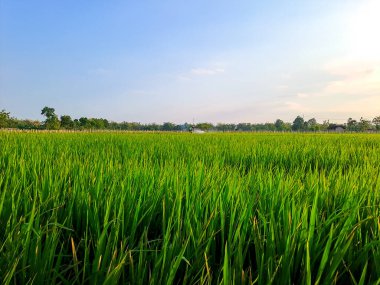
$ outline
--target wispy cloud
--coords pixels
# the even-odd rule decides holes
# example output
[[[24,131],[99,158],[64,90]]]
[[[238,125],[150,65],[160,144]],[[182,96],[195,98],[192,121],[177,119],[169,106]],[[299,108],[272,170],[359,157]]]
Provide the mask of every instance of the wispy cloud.
[[[380,94],[380,62],[347,62],[336,66],[331,67],[326,70],[332,74],[337,74],[341,76],[341,79],[330,83],[326,87],[324,91],[330,94],[337,94],[337,93],[349,95],[366,96],[371,96],[375,94]]]
[[[338,105],[332,107],[328,110],[333,113],[349,113],[353,116],[375,116],[379,115],[380,111],[379,107],[380,105],[380,95],[376,96],[370,96],[362,98],[355,99],[350,101],[342,102]]]
[[[300,112],[309,112],[311,111],[310,108],[300,103],[296,102],[286,101],[285,104],[286,109],[293,111]]]
[[[380,66],[380,60],[376,60],[372,59],[371,60],[355,59],[348,57],[344,58],[338,58],[334,60],[330,61],[323,65],[322,69],[329,74],[337,76],[346,79],[350,79],[354,80],[360,78],[370,75],[375,72]]]
[[[305,86],[299,89],[295,88],[293,97],[300,99],[308,99],[324,97],[332,98],[338,96],[347,100],[354,98],[361,98],[364,96],[372,96],[380,94],[380,62],[369,62],[342,60],[335,60],[324,65],[321,70],[327,80],[322,80],[323,83],[318,86]]]
[[[273,112],[282,116],[283,113],[284,118],[303,114],[307,117],[315,117],[320,121],[327,119],[337,122],[344,122],[350,117],[360,118],[362,116],[373,117],[379,115],[380,111],[380,61],[372,60],[373,61],[347,57],[342,57],[330,61],[320,65],[317,72],[305,72],[283,80],[281,84],[289,87],[287,88],[276,88],[281,94],[281,96],[277,96],[272,107]]]
[[[200,76],[208,76],[220,74],[225,72],[226,71],[222,68],[194,68],[189,72],[193,75]]]

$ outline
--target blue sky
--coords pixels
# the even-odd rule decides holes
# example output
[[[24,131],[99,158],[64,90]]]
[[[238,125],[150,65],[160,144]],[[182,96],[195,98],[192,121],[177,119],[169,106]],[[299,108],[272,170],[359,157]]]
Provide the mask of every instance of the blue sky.
[[[169,121],[178,123],[195,121],[222,122],[273,122],[277,117],[290,122],[298,115],[323,121],[345,122],[348,117],[371,119],[380,114],[380,43],[378,32],[380,25],[380,0],[256,1],[251,0],[223,1],[177,1],[170,0],[156,1],[25,1],[0,0],[0,107],[18,118],[41,119],[40,111],[45,106],[54,107],[59,115],[67,114],[75,118],[82,116],[107,118],[116,121],[161,122]]]

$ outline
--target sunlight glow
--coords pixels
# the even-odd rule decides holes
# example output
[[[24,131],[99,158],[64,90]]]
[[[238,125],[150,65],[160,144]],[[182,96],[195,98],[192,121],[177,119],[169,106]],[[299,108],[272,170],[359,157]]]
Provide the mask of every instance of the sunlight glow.
[[[352,13],[348,20],[347,34],[349,47],[349,56],[359,59],[370,60],[380,60],[380,39],[379,35],[380,19],[380,1],[376,0],[369,0],[364,2],[361,7]]]

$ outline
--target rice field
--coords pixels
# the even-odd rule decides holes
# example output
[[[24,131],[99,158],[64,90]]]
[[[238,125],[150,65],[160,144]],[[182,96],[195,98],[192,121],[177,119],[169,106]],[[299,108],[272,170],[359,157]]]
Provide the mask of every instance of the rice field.
[[[371,134],[204,134],[200,135],[173,133],[20,133],[0,132],[0,283],[7,284],[359,284],[380,284],[380,135]]]

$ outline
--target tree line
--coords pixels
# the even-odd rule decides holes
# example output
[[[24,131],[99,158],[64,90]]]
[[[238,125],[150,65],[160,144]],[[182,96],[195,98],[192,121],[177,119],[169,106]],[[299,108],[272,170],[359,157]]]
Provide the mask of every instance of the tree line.
[[[213,124],[205,122],[201,123],[193,124],[186,123],[182,124],[175,124],[170,122],[166,122],[162,124],[150,123],[152,124],[144,124],[136,122],[116,122],[101,118],[93,118],[81,117],[78,119],[73,119],[68,115],[59,116],[55,113],[55,109],[50,107],[44,107],[41,111],[41,115],[45,115],[45,120],[41,122],[37,120],[21,120],[10,116],[10,113],[5,110],[0,111],[0,128],[11,128],[25,130],[98,130],[117,130],[140,131],[189,131],[196,129],[207,131],[220,131],[224,132],[233,131],[306,131],[324,131],[341,129],[354,132],[373,131],[380,131],[380,115],[370,120],[363,119],[357,120],[349,117],[345,124],[337,124],[326,121],[319,123],[313,118],[306,120],[301,116],[297,116],[292,123],[278,119],[272,123],[243,123],[233,124],[223,123]]]

